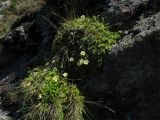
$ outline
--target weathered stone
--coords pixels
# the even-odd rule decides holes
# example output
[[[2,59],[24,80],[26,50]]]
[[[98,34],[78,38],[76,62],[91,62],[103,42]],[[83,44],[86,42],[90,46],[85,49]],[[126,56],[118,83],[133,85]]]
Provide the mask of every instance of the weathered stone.
[[[132,27],[136,20],[140,19],[140,17],[144,17],[154,13],[159,10],[160,1],[156,0],[106,0],[106,4],[104,6],[104,11],[102,13],[103,17],[107,20],[106,21],[112,24],[123,25],[122,27],[125,27],[126,24],[124,23],[128,22]]]
[[[153,120],[160,119],[160,110],[159,112],[160,104],[160,90],[159,88],[160,84],[159,80],[160,80],[160,25],[160,12],[159,12],[146,18],[139,20],[133,27],[133,29],[129,30],[125,36],[117,43],[119,44],[114,45],[108,56],[107,56],[105,65],[103,69],[103,73],[96,78],[87,81],[88,87],[86,84],[85,87],[86,91],[90,96],[94,97],[98,101],[101,97],[107,107],[108,105],[116,111],[118,116],[117,120],[126,119],[126,120],[130,119],[141,120]]]
[[[9,114],[7,112],[0,109],[0,120],[14,120],[10,117],[6,115]]]
[[[1,2],[0,5],[0,11],[7,8],[11,5],[11,0],[6,0],[8,1]]]

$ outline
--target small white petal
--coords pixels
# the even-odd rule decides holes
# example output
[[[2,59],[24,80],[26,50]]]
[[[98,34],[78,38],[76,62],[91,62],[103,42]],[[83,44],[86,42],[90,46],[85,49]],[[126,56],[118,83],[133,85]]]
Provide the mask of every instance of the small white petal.
[[[64,74],[63,72],[63,76],[66,77],[68,76],[68,73],[65,72]]]

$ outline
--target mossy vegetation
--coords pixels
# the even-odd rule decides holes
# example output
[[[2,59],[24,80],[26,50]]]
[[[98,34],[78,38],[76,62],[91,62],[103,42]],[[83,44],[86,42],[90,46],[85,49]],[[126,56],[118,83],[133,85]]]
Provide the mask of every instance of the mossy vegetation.
[[[31,71],[28,77],[23,80],[20,86],[21,87],[16,88],[17,93],[15,90],[9,94],[13,96],[13,92],[14,93],[16,94],[13,100],[15,100],[19,101],[21,105],[21,109],[20,110],[23,115],[25,116],[21,117],[26,120],[83,120],[83,116],[82,116],[84,109],[84,97],[80,95],[80,93],[76,86],[77,85],[69,84],[67,81],[67,76],[64,77],[64,76],[59,73],[56,69],[46,68],[35,68],[35,69]]]
[[[42,6],[43,6],[45,2],[43,1],[45,0],[11,0],[11,4],[12,5],[8,6],[9,7],[5,9],[0,11],[0,13],[4,15],[4,16],[0,21],[0,37],[4,35],[8,32],[10,31],[11,26],[17,19],[22,17],[24,15],[28,13],[33,12],[37,10]],[[4,2],[2,1],[0,1],[0,2]]]
[[[90,70],[93,75],[93,71],[95,73],[99,71],[103,63],[103,60],[105,56],[116,42],[121,36],[120,32],[114,32],[110,31],[110,29],[108,25],[103,22],[103,19],[99,19],[101,18],[95,16],[91,17],[87,17],[83,15],[79,18],[76,18],[72,20],[69,20],[63,23],[59,29],[53,43],[53,55],[54,57],[52,61],[58,61],[57,64],[58,62],[57,66],[61,69],[64,69],[71,73],[76,70],[76,73],[83,74],[77,77],[81,77],[86,75]]]

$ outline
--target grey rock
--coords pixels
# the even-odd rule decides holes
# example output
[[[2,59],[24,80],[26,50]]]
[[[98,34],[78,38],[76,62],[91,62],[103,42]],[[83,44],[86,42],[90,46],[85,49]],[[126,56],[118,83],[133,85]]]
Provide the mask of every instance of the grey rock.
[[[156,120],[160,119],[160,110],[159,112],[160,104],[160,90],[159,88],[160,84],[159,80],[160,80],[160,25],[160,12],[150,16],[143,19],[138,20],[136,24],[134,25],[132,29],[128,30],[127,34],[115,45],[113,47],[106,59],[105,64],[103,68],[103,73],[96,78],[92,79],[86,83],[85,88],[89,95],[93,97],[97,100],[97,98],[102,98],[106,101],[109,101],[105,105],[115,109],[115,110],[123,119],[138,120]],[[116,120],[121,120],[120,118]]]
[[[8,112],[4,111],[1,109],[0,110],[0,120],[14,120],[12,118],[8,116]]]
[[[138,21],[136,25],[135,25],[133,29],[136,31],[137,30],[141,32],[153,29],[159,27],[160,27],[160,13],[158,13],[150,17],[142,19],[143,20]]]
[[[147,16],[148,14],[152,14],[153,11],[157,9],[159,9],[160,1],[156,0],[125,0],[106,0],[106,4],[104,6],[104,12],[103,10],[102,15],[106,20],[106,21],[112,24],[123,25],[124,25],[125,22],[132,22],[131,18],[132,19],[136,19],[135,20],[139,19],[140,16],[143,15]]]
[[[1,2],[0,5],[0,11],[7,8],[11,5],[11,0],[6,0],[8,1]]]

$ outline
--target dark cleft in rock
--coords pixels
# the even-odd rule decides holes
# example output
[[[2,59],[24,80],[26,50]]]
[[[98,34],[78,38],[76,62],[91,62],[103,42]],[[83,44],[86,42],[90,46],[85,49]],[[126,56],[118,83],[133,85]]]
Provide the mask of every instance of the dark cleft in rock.
[[[8,63],[12,63],[13,62],[17,59],[18,59],[19,55],[17,54],[23,54],[25,53],[22,53],[26,51],[24,50],[27,42],[27,36],[23,27],[22,25],[21,27],[19,27],[17,28],[6,36],[0,39],[0,43],[1,41],[0,46],[1,44],[0,53],[1,58],[0,61],[0,68],[1,68],[8,64]]]

